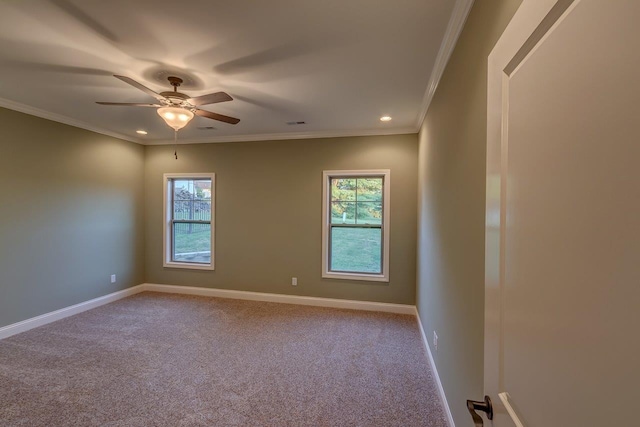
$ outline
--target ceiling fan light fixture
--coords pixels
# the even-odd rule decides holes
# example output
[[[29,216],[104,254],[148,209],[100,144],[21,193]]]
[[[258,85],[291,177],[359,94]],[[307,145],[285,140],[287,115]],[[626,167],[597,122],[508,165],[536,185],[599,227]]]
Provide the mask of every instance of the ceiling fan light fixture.
[[[170,127],[177,131],[181,129],[188,124],[190,120],[194,118],[194,113],[184,108],[178,107],[162,107],[157,109],[157,112],[160,116],[166,123]]]

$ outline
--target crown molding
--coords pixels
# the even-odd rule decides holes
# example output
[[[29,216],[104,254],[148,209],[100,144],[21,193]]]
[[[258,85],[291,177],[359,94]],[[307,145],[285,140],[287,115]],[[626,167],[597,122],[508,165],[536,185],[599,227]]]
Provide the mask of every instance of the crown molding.
[[[416,132],[418,132],[424,120],[441,78],[462,31],[474,2],[474,0],[456,0],[451,18],[450,19],[431,74],[423,100],[419,116],[415,125]]]
[[[376,129],[354,130],[332,131],[289,132],[285,133],[254,134],[236,135],[213,137],[198,139],[189,139],[181,140],[178,136],[178,144],[195,144],[214,143],[237,142],[266,141],[300,139],[329,138],[342,137],[371,136],[378,136],[404,134],[413,134],[418,133],[414,127],[402,127],[400,128]],[[174,139],[169,140],[152,140],[143,142],[144,145],[174,145]]]
[[[86,123],[82,121],[58,114],[47,111],[11,100],[0,98],[0,106],[5,108],[49,120],[94,132],[100,134],[135,143],[142,144],[142,141],[134,137],[100,128]]]
[[[399,128],[329,131],[294,132],[278,133],[234,135],[193,139],[178,140],[178,144],[193,144],[260,141],[277,140],[302,139],[365,136],[404,134],[418,133],[414,127],[399,127]],[[78,120],[6,99],[0,97],[0,107],[6,108],[68,125],[142,145],[165,145],[174,144],[173,139],[161,140],[145,140],[96,127]]]

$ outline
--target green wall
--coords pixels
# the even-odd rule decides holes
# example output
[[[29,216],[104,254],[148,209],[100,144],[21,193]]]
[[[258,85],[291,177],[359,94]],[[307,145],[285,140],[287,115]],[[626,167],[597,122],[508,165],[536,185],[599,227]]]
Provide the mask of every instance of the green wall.
[[[483,394],[484,275],[485,184],[487,101],[487,57],[522,0],[477,0],[474,5],[442,78],[419,134],[419,212],[417,306],[427,337],[431,338],[435,329],[438,335],[438,352],[431,348],[456,426],[461,427],[473,425],[465,405],[466,399],[482,400]]]
[[[171,146],[149,146],[145,147],[146,231],[146,282],[286,294],[410,304],[415,304],[416,245],[417,135],[405,135],[208,144],[179,145],[179,160],[173,158]],[[321,279],[322,171],[338,169],[391,169],[390,283]],[[216,172],[216,271],[203,271],[163,268],[162,239],[163,220],[162,215],[163,174],[171,172]],[[298,277],[298,287],[291,286],[291,277]]]
[[[0,206],[0,327],[146,282],[411,304],[415,304],[417,153],[417,135],[340,138],[238,143],[180,145],[178,161],[172,157],[173,147],[139,145],[10,110],[0,109],[0,193],[3,197]],[[391,169],[391,230],[390,283],[321,279],[321,207],[322,171],[329,169],[387,169]],[[162,174],[169,172],[215,172],[217,181],[216,240],[216,271],[196,271],[162,267]],[[297,288],[290,285],[293,276],[299,278]],[[110,284],[110,274],[117,274],[117,283]]]
[[[143,176],[144,164],[144,147],[55,122],[0,108],[0,289],[0,327],[85,301],[141,283],[144,278]],[[116,284],[110,284],[110,274],[117,274]]]

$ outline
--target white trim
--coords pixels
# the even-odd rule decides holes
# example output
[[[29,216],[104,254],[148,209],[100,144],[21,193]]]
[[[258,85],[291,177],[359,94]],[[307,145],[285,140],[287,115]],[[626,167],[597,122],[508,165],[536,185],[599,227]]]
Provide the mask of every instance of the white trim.
[[[216,196],[215,173],[165,173],[163,176],[163,268],[170,268],[189,269],[198,270],[215,270],[215,202]],[[211,221],[210,219],[211,239],[210,245],[211,251],[211,260],[209,264],[202,264],[172,261],[171,258],[171,250],[168,239],[171,235],[171,210],[168,204],[170,203],[170,189],[168,183],[170,179],[179,179],[182,178],[203,178],[211,180]]]
[[[531,51],[522,47],[534,48],[551,28],[540,24],[549,19],[558,21],[580,0],[524,0],[505,29],[489,55],[487,67],[487,106],[486,189],[493,188],[495,177],[499,178],[500,191],[486,191],[485,216],[487,220],[485,226],[485,289],[484,330],[484,394],[493,398],[494,412],[503,411],[502,402],[494,397],[504,390],[502,340],[505,269],[505,247],[507,227],[507,188],[508,166],[506,160],[508,156],[508,122],[503,117],[509,106],[508,89],[509,74],[518,67],[513,62],[523,61]],[[562,11],[561,17],[551,13],[556,8],[556,12]],[[497,245],[488,244],[497,241]]]
[[[323,171],[322,231],[322,277],[332,279],[389,282],[389,256],[390,202],[390,190],[391,182],[389,169],[380,169],[376,170],[329,170]],[[383,232],[382,241],[383,248],[382,261],[382,274],[351,273],[343,272],[333,272],[329,270],[329,242],[330,222],[329,209],[330,209],[329,178],[338,176],[350,176],[359,177],[374,176],[383,176],[383,217],[382,228]]]
[[[202,296],[300,305],[392,313],[416,316],[421,337],[438,390],[449,427],[455,427],[449,407],[425,334],[421,321],[415,306],[411,305],[313,297],[231,290],[145,283],[139,285],[32,318],[0,328],[0,340],[80,313],[142,292],[154,292]]]
[[[422,341],[426,351],[428,360],[437,386],[438,392],[448,425],[450,427],[456,427],[453,418],[446,396],[445,392],[438,374],[434,358],[431,352],[430,347],[417,309],[415,314],[421,335]]]
[[[459,37],[463,29],[474,2],[474,0],[456,0],[452,14],[450,19],[442,42],[424,95],[421,109],[415,126],[417,132],[421,127],[447,64],[454,50]]]
[[[135,137],[111,131],[98,127],[89,124],[79,120],[55,113],[50,112],[11,100],[0,98],[0,106],[5,108],[38,117],[94,132],[100,134],[120,139],[139,144],[142,144],[142,140]]]
[[[181,135],[177,145],[186,144],[199,144],[233,142],[264,141],[345,137],[394,135],[418,133],[415,127],[405,127],[374,129],[329,130],[323,131],[267,133],[261,134],[230,135],[213,137],[184,139]],[[171,145],[175,144],[174,140],[150,140],[138,138],[134,136],[111,131],[89,124],[83,121],[47,111],[8,99],[0,98],[0,107],[1,107],[72,126],[105,135],[142,145]]]
[[[138,285],[133,287],[77,304],[51,312],[19,322],[6,326],[0,328],[0,339],[8,338],[13,335],[27,331],[31,329],[51,323],[80,313],[115,301],[138,293],[143,291],[143,285]]]
[[[201,270],[205,270],[210,271],[215,270],[214,265],[213,254],[211,260],[212,258],[211,264],[199,263],[194,263],[174,261],[169,261],[165,259],[163,266],[164,268],[179,269]]]
[[[509,415],[514,423],[516,427],[525,427],[523,423],[518,416],[510,401],[510,396],[508,392],[499,393],[499,398],[503,403]]]
[[[333,130],[321,131],[299,132],[290,132],[259,134],[230,135],[225,136],[190,139],[179,139],[177,144],[198,144],[215,143],[238,142],[265,141],[272,141],[298,139],[313,139],[366,136],[381,136],[390,135],[413,134],[417,133],[417,129],[413,127],[402,127],[398,128],[373,129],[357,130]],[[167,139],[168,140],[151,140],[142,142],[143,145],[173,145],[175,141]]]
[[[233,290],[157,284],[145,284],[141,285],[143,291],[183,294],[223,298],[291,304],[299,305],[325,307],[370,311],[415,315],[415,306],[410,305],[363,301],[301,296]]]
[[[416,315],[415,306],[410,305],[337,299],[299,296],[219,289],[145,283],[71,306],[9,325],[0,328],[0,340],[80,313],[145,291],[203,296],[234,299],[280,303],[311,306],[339,308],[357,310],[383,312],[411,315]]]

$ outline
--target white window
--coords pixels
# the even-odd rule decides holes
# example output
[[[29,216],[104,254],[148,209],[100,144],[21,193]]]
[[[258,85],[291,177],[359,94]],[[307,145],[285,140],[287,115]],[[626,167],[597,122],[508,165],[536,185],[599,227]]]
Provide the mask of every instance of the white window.
[[[389,202],[390,170],[361,170],[359,171],[323,171],[323,277],[328,278],[378,281],[389,282]]]
[[[215,173],[203,173],[201,174],[164,174],[164,267],[214,270]]]

